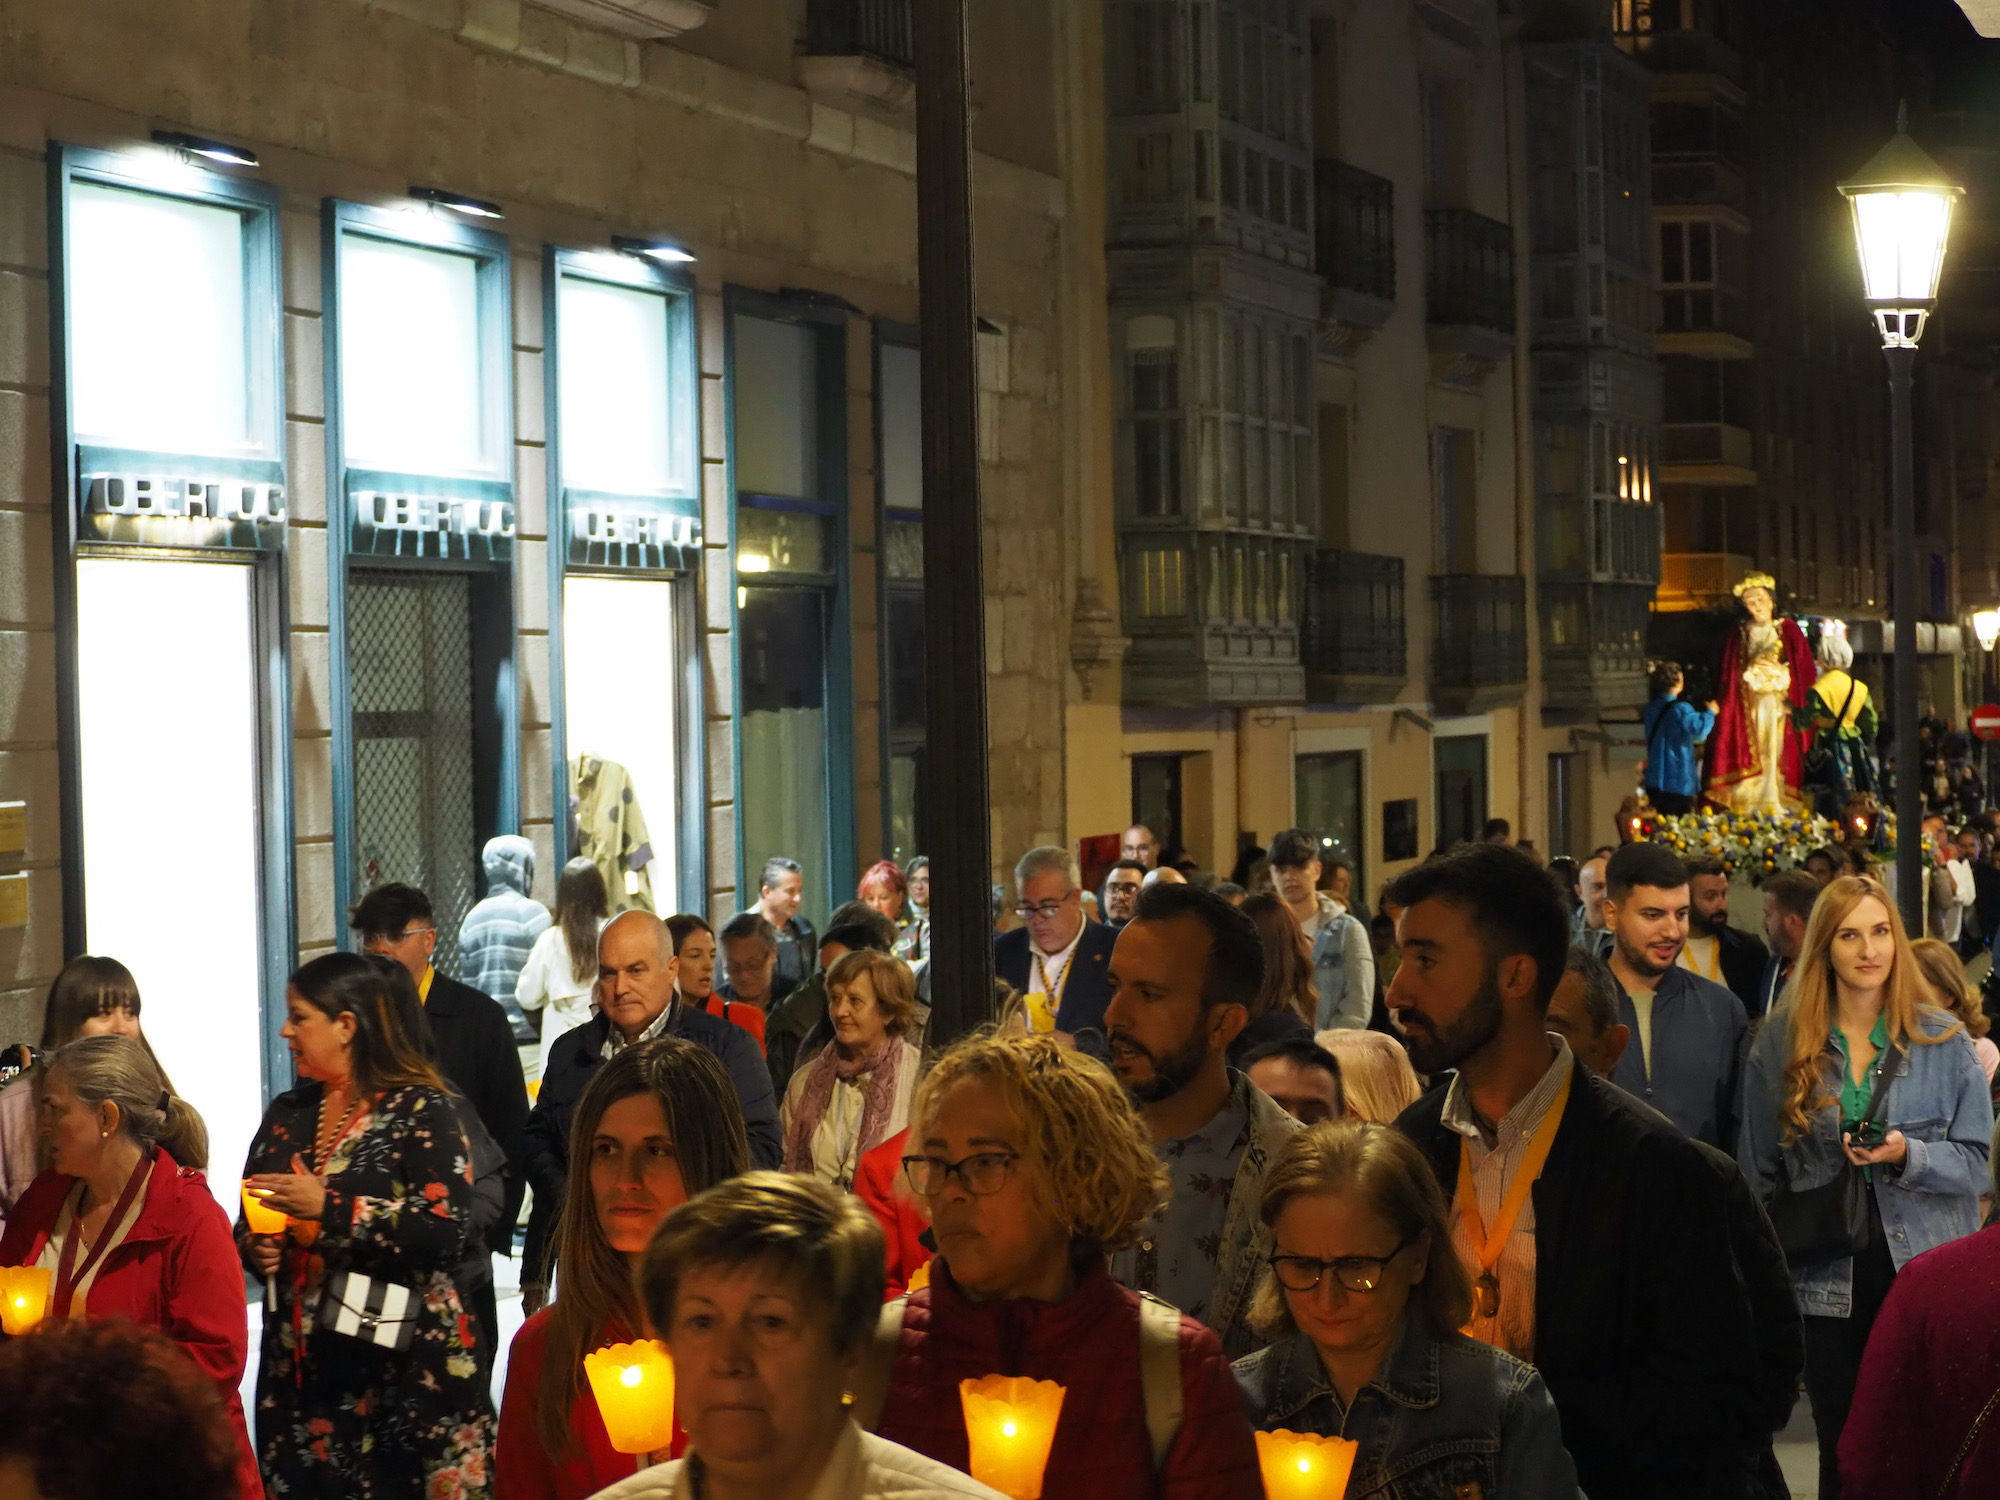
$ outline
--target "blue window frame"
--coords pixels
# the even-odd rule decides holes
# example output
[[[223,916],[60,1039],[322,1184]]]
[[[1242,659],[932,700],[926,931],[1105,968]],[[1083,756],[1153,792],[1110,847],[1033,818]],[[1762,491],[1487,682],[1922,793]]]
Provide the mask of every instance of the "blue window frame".
[[[619,766],[641,809],[650,859],[634,870],[598,833],[558,816],[555,845],[559,862],[580,851],[602,860],[615,911],[630,903],[665,911],[706,909],[706,790],[697,578],[702,544],[699,370],[695,345],[693,280],[684,273],[634,255],[549,248],[544,257],[548,430],[547,467],[552,519],[549,553],[551,671],[556,705],[551,730],[555,807],[569,807],[580,789],[571,761],[608,760]],[[644,662],[662,690],[635,704],[628,689],[630,671]]]
[[[323,218],[331,656],[334,780],[334,871],[338,902],[346,904],[377,883],[398,879],[425,887],[437,914],[439,968],[455,966],[458,922],[481,894],[479,854],[487,838],[519,829],[519,712],[514,662],[515,524],[510,262],[505,237],[461,224],[442,208],[391,209],[328,199]]]
[[[726,297],[735,588],[739,883],[746,903],[755,899],[761,865],[774,854],[796,859],[805,874],[805,913],[817,920],[842,902],[856,877],[847,455],[846,304],[811,294],[774,296],[732,288]]]
[[[290,697],[284,567],[286,508],[278,194],[261,183],[193,166],[171,151],[98,152],[56,144],[49,153],[52,452],[58,488],[54,516],[65,953],[114,951],[130,962],[146,994],[160,1004],[148,1034],[180,1086],[202,1094],[219,1160],[244,1148],[268,1097],[293,1081],[282,1039],[284,983],[294,950]],[[197,951],[176,940],[171,891],[188,881],[250,920]]]

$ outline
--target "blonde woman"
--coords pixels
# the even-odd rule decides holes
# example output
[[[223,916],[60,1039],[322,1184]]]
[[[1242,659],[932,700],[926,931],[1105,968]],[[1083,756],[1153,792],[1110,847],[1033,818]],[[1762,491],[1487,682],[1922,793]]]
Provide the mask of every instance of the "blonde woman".
[[[1941,940],[1927,937],[1913,942],[1911,946],[1925,981],[1932,993],[1933,1003],[1957,1017],[1963,1024],[1990,1087],[2000,1066],[2000,1049],[1990,1038],[1991,1021],[1984,1013],[1967,979],[1963,963],[1950,946]]]
[[[1352,1438],[1360,1443],[1348,1488],[1351,1495],[1455,1493],[1580,1500],[1577,1478],[1547,1386],[1532,1366],[1457,1331],[1471,1317],[1471,1278],[1452,1247],[1447,1205],[1430,1165],[1412,1141],[1386,1124],[1341,1120],[1319,1124],[1290,1138],[1266,1180],[1260,1215],[1274,1231],[1275,1250],[1252,1304],[1251,1321],[1273,1343],[1234,1365],[1256,1428]]]
[[[1204,1326],[1113,1282],[1105,1253],[1132,1245],[1166,1192],[1166,1179],[1133,1105],[1107,1067],[1047,1037],[984,1035],[962,1041],[939,1059],[919,1089],[905,1164],[911,1185],[926,1201],[938,1250],[930,1283],[906,1300],[885,1391],[869,1394],[883,1437],[963,1471],[970,1458],[958,1382],[1001,1371],[1059,1383],[1067,1389],[1045,1475],[1043,1494],[1107,1500],[1253,1500],[1260,1492],[1253,1436],[1217,1337]],[[1171,1339],[1182,1414],[1177,1431],[1157,1434],[1147,1423],[1147,1410],[1173,1398],[1142,1379],[1143,1351]]]
[[[1318,1033],[1317,1042],[1338,1058],[1348,1118],[1389,1124],[1422,1096],[1422,1087],[1403,1045],[1393,1037],[1371,1030],[1335,1029]]]
[[[1840,876],[1820,894],[1783,1000],[1753,1042],[1746,1065],[1738,1161],[1781,1231],[1805,1328],[1805,1378],[1820,1447],[1820,1495],[1829,1500],[1841,1495],[1836,1453],[1868,1335],[1896,1273],[1914,1257],[1978,1229],[1978,1195],[1984,1191],[1993,1118],[1986,1080],[1961,1021],[1933,1004],[1905,930],[1884,886],[1869,877]],[[1865,1228],[1855,1239],[1823,1232],[1802,1195],[1836,1181],[1850,1165],[1862,1170],[1866,1193]]]

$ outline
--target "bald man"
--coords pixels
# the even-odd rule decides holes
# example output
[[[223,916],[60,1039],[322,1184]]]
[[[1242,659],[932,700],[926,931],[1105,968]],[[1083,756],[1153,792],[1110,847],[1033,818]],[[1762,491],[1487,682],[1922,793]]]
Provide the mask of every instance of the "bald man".
[[[1169,866],[1152,869],[1143,879],[1141,887],[1148,887],[1160,884],[1187,884],[1186,880],[1179,870]]]
[[[676,989],[677,963],[666,924],[652,913],[632,909],[611,920],[599,938],[598,1014],[559,1038],[553,1046],[526,1130],[529,1147],[529,1178],[539,1202],[560,1205],[567,1175],[569,1123],[585,1086],[601,1063],[625,1047],[671,1035],[704,1046],[720,1060],[739,1096],[753,1165],[774,1168],[781,1164],[781,1135],[771,1078],[754,1040],[741,1028],[681,1002]],[[542,1283],[545,1267],[533,1263],[523,1267],[524,1283]]]

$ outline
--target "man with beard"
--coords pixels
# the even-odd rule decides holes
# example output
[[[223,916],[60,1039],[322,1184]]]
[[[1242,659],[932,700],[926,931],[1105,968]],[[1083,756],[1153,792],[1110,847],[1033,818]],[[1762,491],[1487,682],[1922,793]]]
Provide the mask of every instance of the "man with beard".
[[[1219,897],[1183,884],[1151,884],[1141,892],[1135,918],[1120,933],[1110,961],[1111,998],[1104,1017],[1114,1071],[1139,1110],[1171,1182],[1171,1197],[1131,1248],[1112,1257],[1113,1276],[1135,1290],[1155,1294],[1213,1329],[1231,1360],[1253,1352],[1264,1342],[1248,1326],[1249,1303],[1274,1245],[1260,1211],[1266,1170],[1298,1122],[1225,1062],[1226,1049],[1242,1030],[1263,981],[1263,944],[1252,918]]]
[[[1419,1071],[1457,1075],[1411,1107],[1395,1123],[1425,1151],[1452,1206],[1453,1244],[1476,1284],[1470,1334],[1534,1361],[1549,1386],[1583,1490],[1595,1500],[1748,1500],[1773,1433],[1749,1303],[1733,1256],[1724,1179],[1697,1148],[1657,1115],[1590,1073],[1545,1026],[1545,1011],[1565,968],[1568,926],[1560,893],[1526,854],[1480,844],[1438,856],[1391,882],[1387,899],[1406,907],[1398,930],[1403,956],[1387,998]]]
[[[1620,1020],[1632,1029],[1633,1040],[1611,1076],[1614,1082],[1658,1110],[1688,1137],[1729,1151],[1735,1147],[1739,1072],[1749,1027],[1744,1004],[1730,991],[1678,965],[1689,927],[1690,896],[1688,868],[1667,847],[1646,841],[1622,846],[1608,862],[1605,906],[1606,924],[1614,942],[1607,963],[1624,991]]]
[[[1683,859],[1689,880],[1688,936],[1678,960],[1681,967],[1731,990],[1749,1011],[1757,1005],[1759,985],[1769,958],[1768,950],[1756,936],[1732,928],[1729,921],[1729,875],[1722,861],[1713,855],[1695,854]]]

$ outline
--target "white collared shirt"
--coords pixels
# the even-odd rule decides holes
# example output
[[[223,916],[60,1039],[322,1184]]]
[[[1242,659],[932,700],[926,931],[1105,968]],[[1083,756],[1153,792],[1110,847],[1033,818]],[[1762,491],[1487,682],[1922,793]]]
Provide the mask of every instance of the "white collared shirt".
[[[1024,997],[1028,1006],[1032,1030],[1042,1033],[1051,1032],[1086,923],[1080,920],[1076,934],[1064,948],[1048,955],[1043,953],[1030,937],[1028,982]]]
[[[1459,1077],[1453,1078],[1443,1108],[1443,1125],[1467,1139],[1473,1182],[1483,1226],[1492,1224],[1530,1142],[1575,1064],[1565,1038],[1549,1033],[1555,1051],[1549,1069],[1524,1098],[1500,1120],[1491,1138],[1477,1120]],[[1466,1334],[1532,1363],[1535,1326],[1534,1304],[1537,1250],[1532,1192],[1522,1205],[1494,1271],[1501,1285],[1498,1316],[1481,1317],[1476,1300]],[[1475,1282],[1481,1273],[1477,1250],[1467,1232],[1454,1187],[1451,1217],[1453,1245]]]
[[[627,1042],[615,1022],[608,1026],[606,1039],[600,1053],[601,1059],[608,1060],[628,1046],[658,1038],[666,1032],[677,1012],[680,1004],[680,998],[677,990],[669,1003],[641,1034],[631,1042]]]

